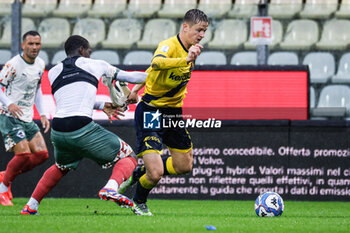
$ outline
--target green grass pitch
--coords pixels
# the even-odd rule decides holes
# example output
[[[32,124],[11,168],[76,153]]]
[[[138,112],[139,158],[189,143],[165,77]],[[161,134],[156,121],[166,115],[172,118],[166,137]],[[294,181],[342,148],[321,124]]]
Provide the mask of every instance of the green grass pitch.
[[[134,215],[130,209],[122,209],[113,202],[94,199],[60,199],[48,198],[43,200],[39,208],[40,216],[22,216],[18,214],[28,199],[22,198],[14,198],[14,206],[0,206],[0,232],[23,232],[27,233],[34,232],[38,233],[71,232],[94,232],[148,233],[158,233],[235,232],[250,233],[281,232],[286,233],[290,232],[294,233],[303,232],[307,233],[314,232],[325,232],[329,233],[344,232],[350,232],[350,202],[306,202],[286,201],[284,214],[280,217],[268,218],[257,217],[254,211],[254,201],[212,201],[168,200],[149,200],[149,206],[154,216],[148,217]],[[204,225],[212,225],[216,227],[216,231],[207,230]]]

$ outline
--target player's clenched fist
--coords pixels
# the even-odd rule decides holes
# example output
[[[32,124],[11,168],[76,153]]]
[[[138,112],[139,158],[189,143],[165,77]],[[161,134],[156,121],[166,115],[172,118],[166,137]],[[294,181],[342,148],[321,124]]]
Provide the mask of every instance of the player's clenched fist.
[[[186,59],[188,63],[195,60],[199,55],[201,52],[201,48],[202,50],[203,46],[199,44],[197,44],[193,46],[189,49],[188,55]]]

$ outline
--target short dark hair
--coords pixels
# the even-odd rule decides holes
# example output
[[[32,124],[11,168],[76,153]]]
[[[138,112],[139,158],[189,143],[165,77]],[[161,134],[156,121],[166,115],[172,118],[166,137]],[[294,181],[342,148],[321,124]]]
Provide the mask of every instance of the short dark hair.
[[[31,30],[31,31],[26,32],[23,36],[22,38],[23,42],[25,40],[27,36],[31,35],[32,36],[37,36],[41,37],[39,33],[36,31]]]
[[[202,11],[198,9],[192,9],[187,11],[184,17],[184,22],[186,22],[192,24],[196,24],[200,22],[208,22],[209,24],[209,20],[206,14]]]
[[[89,44],[88,40],[81,36],[77,35],[71,35],[66,41],[64,46],[66,54],[68,55],[72,53],[81,47],[85,48],[83,49],[87,49],[89,48]]]

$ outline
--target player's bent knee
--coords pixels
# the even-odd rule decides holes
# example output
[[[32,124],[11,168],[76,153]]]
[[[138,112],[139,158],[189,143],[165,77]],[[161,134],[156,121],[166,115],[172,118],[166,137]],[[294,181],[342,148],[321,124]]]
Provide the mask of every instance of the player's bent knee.
[[[161,173],[152,172],[149,176],[149,177],[151,180],[152,181],[156,183],[161,179],[163,174]]]
[[[174,168],[177,174],[184,174],[188,173],[192,171],[193,163],[189,163],[185,164],[182,164],[182,166],[174,166]]]
[[[158,183],[160,179],[161,179],[163,175],[163,171],[157,170],[155,171],[149,171],[145,172],[148,174],[146,174],[147,178],[150,182],[154,184]]]
[[[193,167],[193,159],[187,159],[189,160],[184,160],[180,162],[182,163],[177,163],[173,164],[174,166],[174,170],[175,170],[177,174],[185,174],[191,172]]]
[[[184,154],[182,158],[173,163],[174,169],[175,170],[177,174],[185,174],[191,172],[193,167],[193,154],[192,150]]]
[[[191,162],[187,165],[185,173],[188,173],[192,171],[193,166],[193,162]]]

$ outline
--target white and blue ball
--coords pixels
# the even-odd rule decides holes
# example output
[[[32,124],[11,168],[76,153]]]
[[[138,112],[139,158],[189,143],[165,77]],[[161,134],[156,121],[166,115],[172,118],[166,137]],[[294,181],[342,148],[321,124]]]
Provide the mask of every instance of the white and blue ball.
[[[283,200],[280,195],[274,192],[266,192],[258,196],[255,202],[255,211],[258,216],[263,217],[273,217],[282,215],[282,214],[284,210],[284,205]]]

